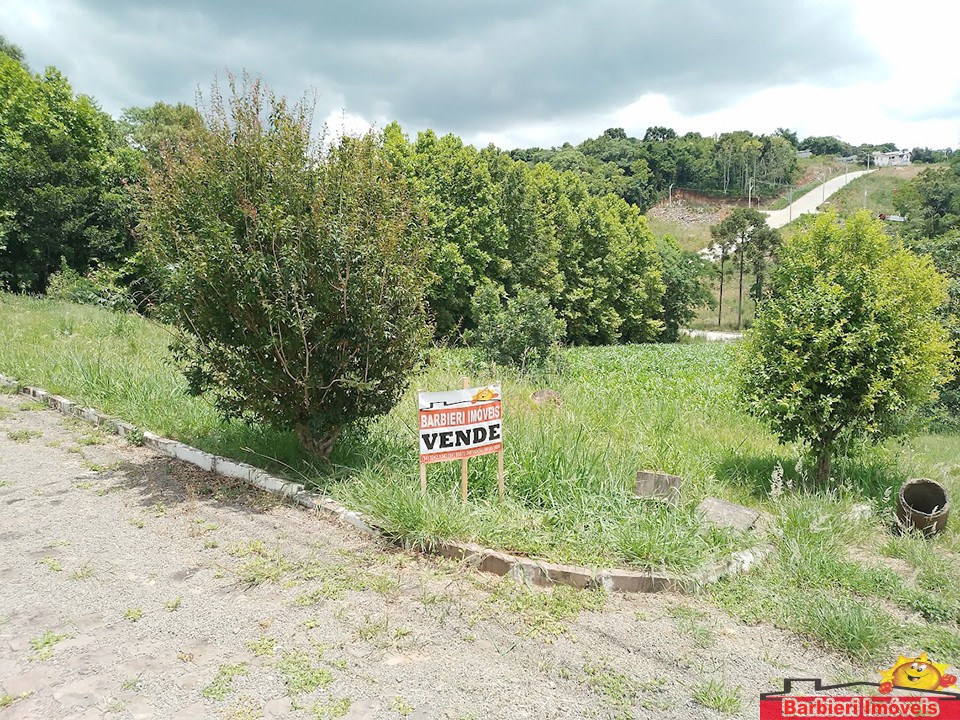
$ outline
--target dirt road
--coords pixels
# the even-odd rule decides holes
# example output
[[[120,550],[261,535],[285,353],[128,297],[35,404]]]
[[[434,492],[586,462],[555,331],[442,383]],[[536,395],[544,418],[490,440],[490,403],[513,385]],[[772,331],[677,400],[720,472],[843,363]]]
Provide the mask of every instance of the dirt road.
[[[670,595],[618,596],[532,590],[453,564],[386,548],[309,513],[127,443],[15,396],[0,394],[0,719],[122,718],[453,718],[756,717],[758,691],[775,686],[778,678],[830,667],[829,678],[850,669],[839,659],[805,647],[792,636],[767,627],[744,627],[699,600]],[[739,710],[726,714],[704,707],[710,690],[742,700]]]

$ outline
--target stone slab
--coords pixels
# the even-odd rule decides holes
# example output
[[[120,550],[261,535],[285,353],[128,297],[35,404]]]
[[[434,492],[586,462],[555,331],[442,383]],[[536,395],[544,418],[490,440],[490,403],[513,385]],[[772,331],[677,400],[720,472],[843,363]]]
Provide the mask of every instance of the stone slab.
[[[683,481],[682,477],[656,471],[639,471],[636,476],[635,491],[636,496],[656,499],[676,506],[679,502],[680,492]]]
[[[697,512],[701,515],[703,522],[723,528],[730,528],[745,531],[753,527],[759,517],[759,512],[746,507],[717,498],[707,497],[697,506]]]

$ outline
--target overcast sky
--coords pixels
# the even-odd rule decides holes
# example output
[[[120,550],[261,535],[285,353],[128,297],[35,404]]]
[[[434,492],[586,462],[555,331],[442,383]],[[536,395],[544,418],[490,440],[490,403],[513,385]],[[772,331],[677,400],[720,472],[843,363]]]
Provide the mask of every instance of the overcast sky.
[[[205,89],[227,70],[257,73],[275,90],[298,98],[309,88],[319,93],[317,116],[352,129],[397,120],[411,133],[428,127],[458,134],[477,145],[493,142],[502,147],[575,143],[615,126],[640,137],[651,124],[710,134],[741,128],[767,134],[783,126],[807,135],[836,135],[853,144],[891,142],[901,146],[960,147],[960,68],[956,48],[960,4],[939,0],[483,0],[353,0],[349,2],[210,0],[0,0],[0,33],[23,48],[34,71],[53,64],[66,74],[76,91],[90,94],[111,114],[157,101],[193,103],[197,89]]]

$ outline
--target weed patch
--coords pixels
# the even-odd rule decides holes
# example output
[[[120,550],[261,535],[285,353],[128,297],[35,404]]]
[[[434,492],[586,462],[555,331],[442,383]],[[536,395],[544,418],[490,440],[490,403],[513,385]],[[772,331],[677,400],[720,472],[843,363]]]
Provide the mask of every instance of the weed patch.
[[[292,695],[308,693],[318,688],[327,686],[334,680],[331,671],[319,663],[322,654],[318,652],[311,653],[303,650],[293,650],[284,653],[276,663],[276,667],[283,677],[288,692]]]
[[[233,691],[233,682],[236,677],[247,674],[246,663],[233,664],[224,664],[219,667],[216,674],[210,684],[201,691],[201,695],[205,698],[215,700],[222,700]]]
[[[731,687],[716,679],[707,679],[700,682],[693,690],[693,698],[698,704],[725,714],[735,714],[742,708],[742,687]]]
[[[19,444],[27,443],[32,439],[42,437],[42,432],[31,430],[12,430],[6,432],[7,438]]]
[[[30,645],[34,652],[30,659],[34,661],[41,661],[46,660],[52,657],[55,645],[63,640],[68,638],[69,634],[60,634],[56,633],[51,630],[47,630],[41,635],[30,640]]]
[[[549,590],[537,590],[505,579],[498,582],[490,598],[495,605],[520,621],[529,636],[557,636],[567,631],[567,622],[577,617],[583,610],[601,610],[606,602],[606,593],[601,590],[592,590],[582,591],[566,586],[556,586]]]

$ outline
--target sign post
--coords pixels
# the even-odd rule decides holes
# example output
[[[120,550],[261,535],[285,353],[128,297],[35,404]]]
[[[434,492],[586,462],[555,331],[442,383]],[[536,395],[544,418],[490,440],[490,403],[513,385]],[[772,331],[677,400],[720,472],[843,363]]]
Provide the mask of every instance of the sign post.
[[[418,392],[421,494],[426,494],[426,464],[459,459],[461,463],[461,500],[466,504],[468,492],[468,458],[498,452],[498,488],[502,499],[504,492],[502,429],[502,395],[500,383],[470,389],[470,379],[465,377],[461,381],[463,389],[444,392]]]
[[[461,462],[461,497],[463,505],[467,503],[468,489],[468,460],[465,456]],[[470,383],[470,379],[465,376],[461,378],[461,385],[463,389],[469,389]]]

